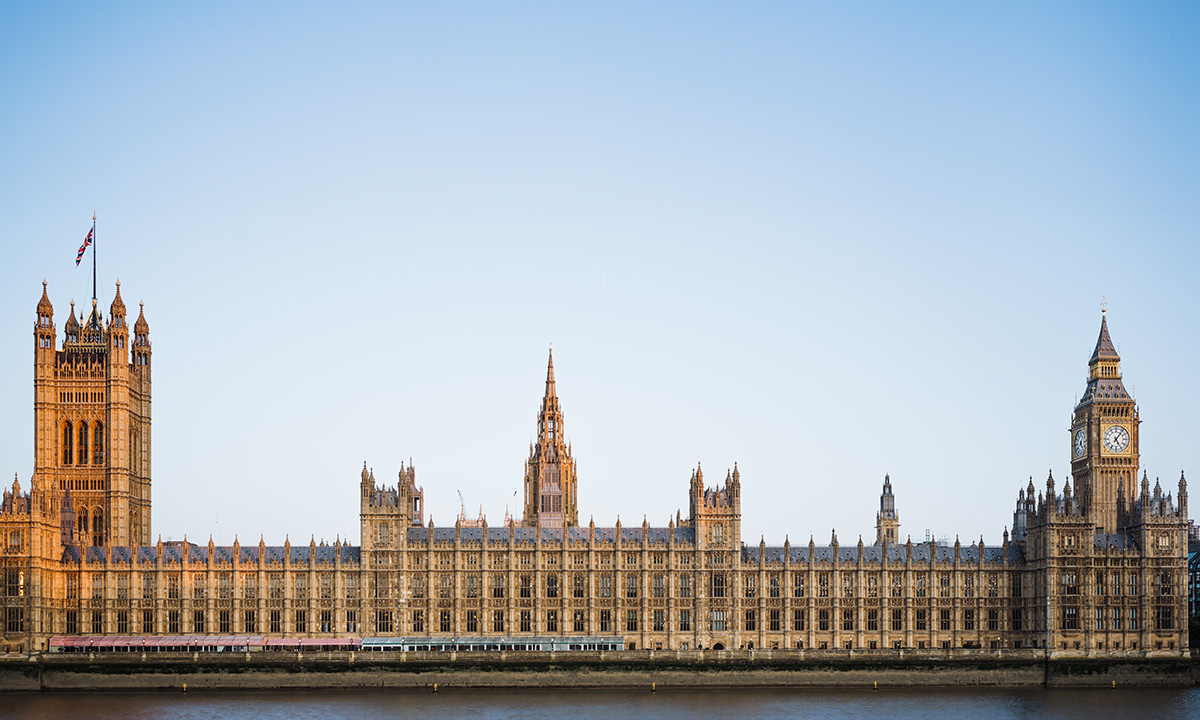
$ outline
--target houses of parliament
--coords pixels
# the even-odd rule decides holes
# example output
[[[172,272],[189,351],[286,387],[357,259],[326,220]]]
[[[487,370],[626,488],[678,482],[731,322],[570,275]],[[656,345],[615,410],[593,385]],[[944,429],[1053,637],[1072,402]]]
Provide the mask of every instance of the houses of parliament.
[[[579,524],[578,489],[582,481],[569,446],[551,356],[533,444],[524,468],[524,514],[497,525],[461,516],[451,527],[424,522],[424,492],[411,465],[399,468],[395,484],[380,482],[369,467],[348,469],[345,491],[360,494],[360,543],[204,546],[151,539],[151,346],[149,325],[141,308],[132,326],[118,285],[107,315],[95,303],[78,315],[73,303],[60,332],[44,282],[33,321],[34,464],[27,482],[15,477],[0,506],[0,652],[42,652],[61,637],[255,634],[279,638],[438,638],[613,637],[627,650],[762,649],[820,651],[940,650],[966,648],[1086,656],[1183,655],[1187,649],[1186,580],[1187,487],[1184,477],[1167,490],[1140,470],[1138,405],[1125,389],[1118,357],[1103,315],[1084,390],[1071,419],[1064,449],[1071,459],[1071,477],[1018,487],[1013,522],[998,545],[901,541],[899,507],[889,477],[884,478],[872,543],[745,544],[741,524],[742,477],[735,465],[713,486],[699,467],[688,469],[686,511],[665,527]]]

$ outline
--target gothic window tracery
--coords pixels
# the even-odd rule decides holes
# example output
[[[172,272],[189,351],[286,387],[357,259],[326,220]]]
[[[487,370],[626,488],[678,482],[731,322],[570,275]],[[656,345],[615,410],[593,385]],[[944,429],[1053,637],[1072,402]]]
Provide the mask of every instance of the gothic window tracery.
[[[73,438],[73,427],[69,421],[63,424],[62,447],[63,465],[71,465],[73,462],[74,449]]]
[[[93,464],[102,464],[104,459],[104,432],[102,423],[98,421],[94,424],[93,433],[93,456],[92,460]]]
[[[81,421],[78,426],[78,447],[77,460],[78,464],[86,464],[88,459],[88,425],[86,421]]]

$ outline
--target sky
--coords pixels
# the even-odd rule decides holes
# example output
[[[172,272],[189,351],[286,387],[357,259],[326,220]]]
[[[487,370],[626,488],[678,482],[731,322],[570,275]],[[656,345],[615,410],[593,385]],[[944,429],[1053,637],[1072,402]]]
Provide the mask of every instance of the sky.
[[[1069,476],[1070,422],[1099,330],[1102,302],[1141,414],[1141,464],[1173,491],[1181,469],[1200,479],[1200,383],[1194,383],[1200,346],[1200,7],[1193,3],[708,3],[656,2],[420,3],[0,3],[0,466],[27,483],[33,469],[32,328],[44,278],[60,330],[73,299],[82,310],[91,298],[91,249],[78,269],[72,260],[96,213],[99,305],[106,312],[118,279],[127,306],[144,300],[153,348],[153,536],[223,543],[358,539],[358,481],[364,461],[388,484],[411,457],[435,524],[452,525],[463,502],[495,524],[521,508],[521,486],[552,344],[566,434],[577,462],[581,522],[664,525],[687,507],[688,477],[699,462],[710,486],[738,463],[744,541],[872,541],[882,479],[891,474],[903,536],[1000,540],[1024,484]]]

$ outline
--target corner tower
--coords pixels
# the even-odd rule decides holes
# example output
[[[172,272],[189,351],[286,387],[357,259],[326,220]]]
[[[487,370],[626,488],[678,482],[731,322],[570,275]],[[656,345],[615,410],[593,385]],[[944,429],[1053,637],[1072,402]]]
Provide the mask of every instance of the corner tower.
[[[1119,356],[1110,337],[1106,320],[1106,312],[1102,311],[1100,334],[1089,362],[1088,382],[1083,396],[1075,408],[1070,431],[1072,466],[1077,498],[1084,512],[1094,525],[1097,532],[1114,533],[1119,532],[1118,497],[1121,488],[1128,495],[1134,491],[1139,463],[1139,418],[1136,403],[1123,386]]]
[[[565,438],[562,414],[556,392],[552,352],[548,364],[545,393],[538,417],[537,439],[532,445],[525,469],[523,525],[534,527],[561,528],[578,525],[576,489],[576,466]]]
[[[150,347],[148,322],[139,314],[132,345],[119,283],[105,323],[94,300],[87,320],[75,317],[74,306],[66,324],[61,349],[57,349],[52,308],[44,284],[42,300],[38,303],[35,331],[35,484],[69,492],[74,502],[79,541],[92,545],[150,545]]]

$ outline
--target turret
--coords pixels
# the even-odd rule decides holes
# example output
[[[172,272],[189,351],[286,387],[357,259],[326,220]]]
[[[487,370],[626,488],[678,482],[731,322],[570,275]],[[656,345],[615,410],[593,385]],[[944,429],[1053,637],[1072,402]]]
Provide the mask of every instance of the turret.
[[[129,356],[128,345],[129,330],[126,319],[126,307],[120,294],[120,282],[117,280],[115,295],[110,307],[110,317],[108,327],[109,357],[112,364],[116,367],[120,368],[127,365]]]
[[[691,514],[687,523],[696,528],[698,541],[702,538],[711,544],[722,545],[740,542],[740,473],[735,463],[734,470],[728,472],[723,486],[705,487],[702,469],[699,464],[691,477],[689,499]]]
[[[895,545],[898,538],[899,522],[895,507],[895,501],[890,480],[890,476],[886,473],[880,498],[880,509],[878,513],[876,522],[877,536],[875,542],[875,546],[890,545]]]
[[[52,360],[55,347],[56,330],[53,319],[53,307],[48,297],[46,281],[43,281],[43,293],[37,305],[37,312],[34,331],[37,362],[42,363],[45,356]]]
[[[75,305],[73,299],[70,304],[70,310],[68,319],[64,327],[64,348],[71,344],[79,343],[80,335],[80,324],[75,314]]]
[[[1018,542],[1023,541],[1027,533],[1029,508],[1029,502],[1026,498],[1026,491],[1020,489],[1013,516],[1013,539]]]
[[[387,487],[377,483],[373,473],[365,462],[360,477],[360,525],[361,541],[364,551],[387,549],[393,549],[404,540],[408,526],[421,526],[423,518],[423,489],[415,485],[415,471],[411,465],[400,467],[396,487]]]
[[[1183,470],[1181,471],[1178,487],[1177,502],[1177,508],[1181,517],[1188,518],[1187,497],[1187,485]]]
[[[149,327],[144,315],[144,303],[139,303],[139,315],[134,327],[134,368],[136,372],[143,373],[148,377],[150,369],[151,345],[149,338]]]

